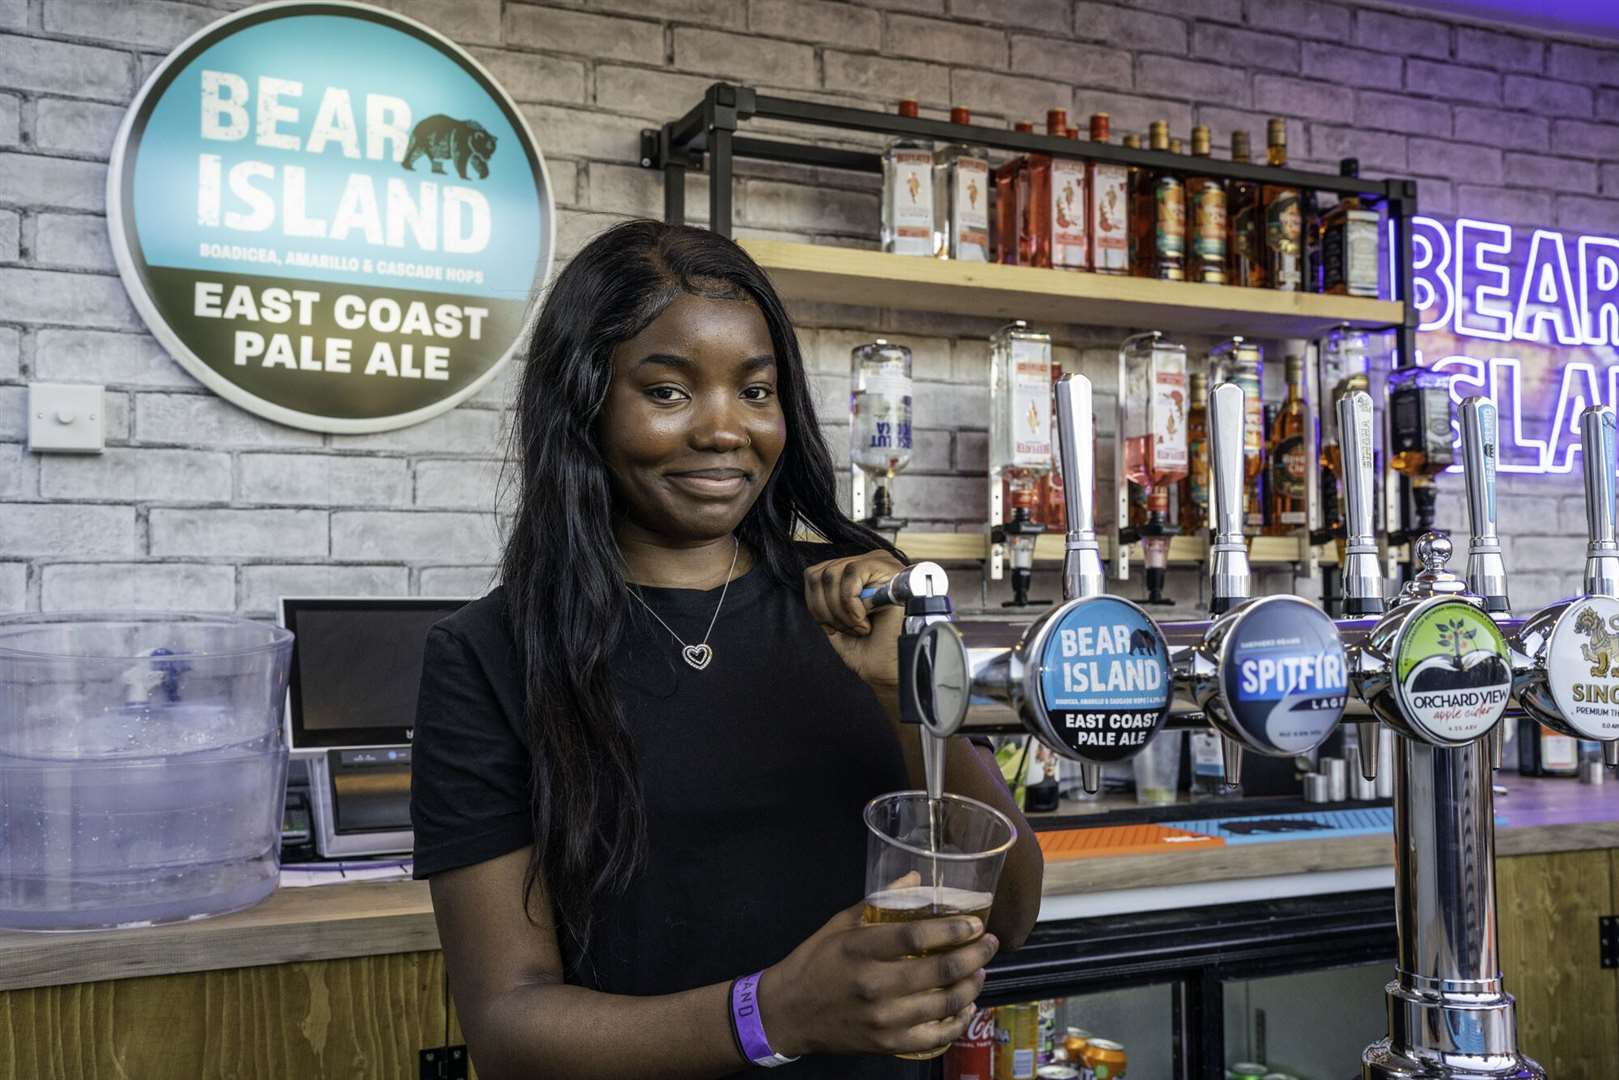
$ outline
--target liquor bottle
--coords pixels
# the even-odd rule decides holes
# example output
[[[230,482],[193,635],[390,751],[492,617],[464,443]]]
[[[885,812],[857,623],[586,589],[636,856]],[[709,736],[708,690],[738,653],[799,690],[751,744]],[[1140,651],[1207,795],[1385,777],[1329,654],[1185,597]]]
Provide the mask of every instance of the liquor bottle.
[[[1228,190],[1228,283],[1242,286],[1263,287],[1265,282],[1263,252],[1263,210],[1259,184],[1248,180],[1234,180]],[[1248,132],[1236,130],[1231,137],[1233,162],[1243,164],[1250,163],[1250,145]]]
[[[912,350],[879,338],[873,342],[855,347],[851,352],[850,447],[852,465],[870,478],[872,493],[867,524],[881,531],[898,531],[898,523],[889,521],[894,516],[892,488],[894,476],[908,465],[912,456]]]
[[[1188,472],[1180,487],[1180,527],[1183,534],[1195,535],[1208,527],[1209,483],[1209,454],[1207,412],[1208,378],[1203,372],[1192,372],[1189,377],[1189,394],[1186,425],[1188,452]]]
[[[1265,282],[1270,288],[1287,291],[1298,291],[1301,287],[1300,248],[1300,211],[1298,190],[1288,185],[1268,182],[1262,185],[1261,195],[1264,211]],[[1269,165],[1276,168],[1286,168],[1287,160],[1285,120],[1273,117],[1267,124],[1268,145],[1267,160]]]
[[[1129,273],[1133,276],[1151,277],[1152,228],[1153,215],[1151,199],[1142,193],[1147,182],[1148,171],[1139,166],[1131,165],[1127,169],[1126,223]],[[1121,144],[1128,149],[1141,149],[1141,140],[1137,134],[1126,134]]]
[[[1090,242],[1090,267],[1097,273],[1119,275],[1129,272],[1128,211],[1128,172],[1124,166],[1091,161],[1086,167],[1087,231]],[[1090,117],[1090,141],[1102,143],[1109,142],[1109,115],[1098,112]]]
[[[1431,527],[1434,515],[1435,491],[1431,480],[1454,463],[1449,375],[1428,368],[1408,367],[1392,371],[1387,379],[1390,467],[1412,479],[1412,493],[1419,531]]]
[[[1152,174],[1151,197],[1152,277],[1162,280],[1184,280],[1184,262],[1186,221],[1184,184],[1176,173],[1163,169]],[[1150,130],[1151,150],[1170,151],[1167,122],[1153,121]]]
[[[987,261],[989,257],[989,227],[988,214],[990,171],[988,158],[981,149],[962,143],[949,143],[935,149],[933,164],[934,211],[937,218],[935,232],[941,239],[939,257],[967,261]],[[964,107],[952,107],[950,116],[952,124],[970,125],[970,112]]]
[[[1378,295],[1380,218],[1377,212],[1365,208],[1357,196],[1345,196],[1323,219],[1321,247],[1323,292],[1374,297]],[[1340,161],[1340,176],[1359,177],[1358,159],[1346,158]]]
[[[1308,442],[1308,413],[1303,399],[1304,385],[1303,360],[1297,356],[1288,356],[1285,362],[1287,393],[1273,423],[1268,446],[1270,466],[1266,535],[1287,536],[1307,524],[1307,493],[1308,471],[1311,467]]]
[[[1019,265],[1020,238],[1023,234],[1028,201],[1028,155],[1023,155],[1007,160],[995,170],[997,205],[994,241],[997,263]],[[1014,125],[1017,133],[1033,134],[1033,124],[1019,121]]]
[[[1185,196],[1191,225],[1186,252],[1186,280],[1195,282],[1221,285],[1227,281],[1227,191],[1224,181],[1217,178],[1193,175],[1185,181]],[[1192,131],[1192,156],[1207,158],[1211,155],[1210,133],[1205,125],[1197,125]]]
[[[890,144],[883,156],[882,248],[885,252],[932,257],[940,245],[936,240],[933,204],[933,150],[930,141],[901,137]],[[914,99],[899,103],[898,112],[901,117],[918,117],[918,104]]]
[[[1346,327],[1332,329],[1318,353],[1318,381],[1322,402],[1320,413],[1321,450],[1319,455],[1321,500],[1324,527],[1335,530],[1342,524],[1342,510],[1337,493],[1342,484],[1342,450],[1337,415],[1337,402],[1349,393],[1369,390],[1369,343],[1366,333]]]
[[[1064,373],[1062,362],[1054,358],[1051,365],[1051,383],[1052,403],[1051,420],[1053,427],[1051,443],[1054,449],[1050,470],[1044,476],[1041,483],[1042,521],[1050,532],[1067,533],[1066,504],[1060,454],[1056,452],[1059,437],[1055,429],[1057,421],[1056,397],[1057,385]]]
[[[1086,255],[1084,229],[1084,164],[1080,160],[1037,153],[1028,156],[1029,209],[1026,218],[1028,230],[1020,240],[1020,265],[1083,270]],[[1068,131],[1066,109],[1051,109],[1046,113],[1047,135],[1060,138],[1065,137]]]
[[[1188,470],[1186,349],[1155,334],[1134,337],[1124,348],[1123,422],[1125,479],[1145,492],[1147,522],[1136,530],[1143,547],[1148,591],[1147,604],[1166,603],[1163,590],[1167,575],[1167,550],[1174,531],[1169,519],[1169,492],[1185,478]]]
[[[1057,157],[1052,164],[1050,217],[1051,223],[1051,265],[1057,269],[1086,270],[1090,269],[1090,247],[1088,231],[1088,170],[1085,162],[1077,158]],[[1078,143],[1078,130],[1073,127],[1064,127],[1066,139]]]
[[[992,536],[994,542],[1007,544],[1015,606],[1027,606],[1035,538],[1045,529],[1040,519],[1040,480],[1051,469],[1053,454],[1052,431],[1051,342],[1049,334],[1032,331],[1024,321],[1018,320],[999,330],[991,339],[990,392],[991,407],[990,466],[1001,473],[1003,488],[1003,523]]]
[[[1301,225],[1300,248],[1300,270],[1301,290],[1313,293],[1322,293],[1321,251],[1323,215],[1320,208],[1318,192],[1306,188],[1300,195],[1300,215]]]
[[[1263,351],[1261,346],[1239,336],[1221,344],[1211,351],[1211,376],[1218,382],[1230,381],[1244,390],[1244,427],[1243,440],[1245,485],[1244,514],[1245,532],[1256,536],[1264,522],[1263,483],[1262,478],[1265,471],[1265,435],[1262,388]]]

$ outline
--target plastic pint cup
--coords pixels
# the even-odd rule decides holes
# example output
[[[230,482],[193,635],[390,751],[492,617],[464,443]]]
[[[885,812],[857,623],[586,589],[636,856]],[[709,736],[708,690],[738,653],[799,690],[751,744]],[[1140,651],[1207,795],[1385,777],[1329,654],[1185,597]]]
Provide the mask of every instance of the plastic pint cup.
[[[974,916],[986,922],[1004,858],[1015,838],[1015,830],[1004,814],[980,802],[950,793],[941,797],[931,815],[929,797],[922,791],[901,791],[880,796],[867,805],[864,813],[868,843],[864,918],[867,923],[909,922],[941,917]],[[941,1046],[932,1052],[897,1055],[918,1061],[938,1057],[948,1048]]]

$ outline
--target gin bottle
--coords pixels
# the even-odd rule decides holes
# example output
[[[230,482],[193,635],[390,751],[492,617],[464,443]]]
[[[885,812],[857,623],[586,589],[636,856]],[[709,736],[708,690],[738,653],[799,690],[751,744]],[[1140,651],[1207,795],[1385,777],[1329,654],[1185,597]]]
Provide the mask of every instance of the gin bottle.
[[[933,202],[933,151],[930,141],[903,137],[891,144],[883,154],[882,248],[886,253],[933,257],[943,244],[936,235]],[[899,116],[913,118],[918,117],[918,103],[913,100],[904,100],[898,107]]]

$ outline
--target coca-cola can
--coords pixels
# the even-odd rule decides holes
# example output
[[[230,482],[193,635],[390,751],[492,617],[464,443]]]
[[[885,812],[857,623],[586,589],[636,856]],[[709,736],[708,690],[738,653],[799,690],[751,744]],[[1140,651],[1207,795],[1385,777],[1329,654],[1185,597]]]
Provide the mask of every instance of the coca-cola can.
[[[994,1044],[994,1009],[982,1009],[976,1012],[962,1036],[952,1043],[945,1056],[943,1070],[945,1080],[992,1080],[992,1063]]]

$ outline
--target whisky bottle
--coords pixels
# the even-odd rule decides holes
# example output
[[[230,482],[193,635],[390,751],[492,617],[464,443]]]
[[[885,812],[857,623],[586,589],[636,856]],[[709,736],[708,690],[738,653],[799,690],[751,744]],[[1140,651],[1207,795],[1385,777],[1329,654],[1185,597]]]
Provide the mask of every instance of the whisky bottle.
[[[1261,194],[1264,210],[1265,278],[1268,287],[1285,291],[1298,291],[1302,288],[1300,258],[1301,215],[1298,190],[1288,185],[1267,183],[1262,186]],[[1285,120],[1273,117],[1267,124],[1268,145],[1267,160],[1271,167],[1286,168],[1287,160]]]
[[[1090,161],[1086,166],[1087,232],[1090,243],[1089,265],[1095,272],[1116,275],[1129,272],[1128,213],[1128,173],[1124,166]],[[1109,142],[1109,115],[1098,112],[1090,117],[1090,141],[1102,143]]]
[[[1204,372],[1190,373],[1186,429],[1188,453],[1187,476],[1181,481],[1179,498],[1180,514],[1179,522],[1183,534],[1193,535],[1208,527],[1209,471],[1209,456],[1207,408],[1208,378]]]
[[[1022,155],[1010,159],[999,166],[995,172],[997,206],[994,242],[997,262],[1014,265],[1020,262],[1020,239],[1023,234],[1028,202],[1028,155]],[[1015,132],[1033,134],[1032,123],[1019,121],[1014,125]]]
[[[1259,184],[1248,180],[1234,180],[1228,190],[1228,284],[1263,288],[1264,283],[1263,238],[1263,211]],[[1250,145],[1248,132],[1236,130],[1231,137],[1233,162],[1245,164],[1250,163]]]
[[[1245,484],[1244,511],[1245,533],[1257,535],[1264,522],[1263,477],[1265,470],[1265,430],[1262,391],[1263,350],[1260,345],[1238,336],[1216,346],[1210,355],[1211,377],[1216,382],[1232,382],[1244,390],[1244,422],[1243,443]]]
[[[1307,524],[1307,495],[1308,473],[1312,465],[1308,442],[1308,416],[1303,397],[1303,360],[1297,356],[1288,356],[1285,363],[1287,394],[1273,422],[1268,448],[1270,475],[1267,487],[1268,507],[1265,535],[1286,536]]]
[[[1408,367],[1391,372],[1386,382],[1388,397],[1390,467],[1411,478],[1413,503],[1419,528],[1428,528],[1433,520],[1436,491],[1431,480],[1455,462],[1452,444],[1452,414],[1448,375],[1428,368]]]
[[[1152,227],[1153,216],[1151,199],[1142,191],[1148,183],[1148,171],[1139,166],[1132,165],[1127,168],[1127,187],[1126,214],[1129,272],[1132,276],[1151,277]],[[1121,144],[1128,149],[1141,149],[1141,140],[1137,134],[1126,134]]]
[[[1380,218],[1377,212],[1365,208],[1357,196],[1345,196],[1323,219],[1321,247],[1323,292],[1374,297],[1378,295]],[[1358,159],[1346,158],[1340,161],[1340,176],[1359,177]]]
[[[962,143],[950,143],[936,148],[933,165],[934,209],[937,220],[935,232],[943,241],[937,254],[941,257],[967,261],[987,261],[989,257],[989,230],[988,211],[990,172],[988,159],[981,149]],[[970,112],[964,107],[952,107],[951,123],[963,125],[970,124]]]
[[[1184,184],[1176,173],[1166,170],[1153,172],[1151,188],[1152,202],[1152,276],[1162,280],[1184,280],[1185,228],[1186,224]],[[1150,130],[1151,150],[1170,151],[1167,122],[1153,121]]]
[[[933,150],[930,141],[901,137],[890,144],[883,154],[882,250],[897,254],[933,257],[942,243],[936,236],[933,203]],[[899,103],[898,112],[901,117],[915,118],[919,115],[916,100],[906,100]]]
[[[1227,192],[1225,184],[1221,179],[1195,175],[1188,178],[1185,185],[1185,195],[1191,221],[1191,228],[1186,254],[1186,280],[1200,283],[1221,284],[1226,282]],[[1192,131],[1192,156],[1207,158],[1211,155],[1210,135],[1207,126],[1197,125]]]

